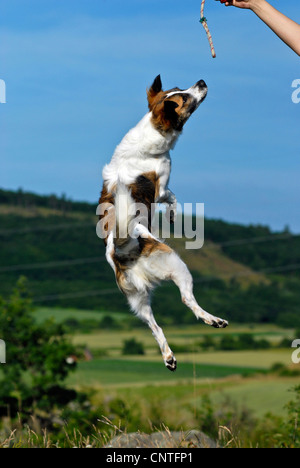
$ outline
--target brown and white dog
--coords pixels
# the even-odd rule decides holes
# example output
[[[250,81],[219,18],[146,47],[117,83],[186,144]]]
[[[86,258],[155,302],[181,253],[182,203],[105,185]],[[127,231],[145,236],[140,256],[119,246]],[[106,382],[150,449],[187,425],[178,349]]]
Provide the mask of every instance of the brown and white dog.
[[[187,90],[176,88],[163,92],[160,75],[148,90],[149,113],[124,138],[116,150],[110,163],[103,168],[104,184],[99,207],[106,207],[99,213],[106,245],[106,259],[114,270],[118,287],[126,296],[133,312],[148,324],[161,350],[166,367],[172,371],[176,371],[177,363],[175,357],[168,344],[162,330],[156,323],[151,307],[151,292],[160,281],[171,280],[177,285],[181,293],[183,303],[190,308],[198,319],[200,318],[207,324],[217,328],[224,328],[229,324],[225,320],[212,316],[201,308],[196,301],[193,292],[193,279],[187,267],[173,250],[151,233],[150,223],[140,223],[134,209],[130,215],[130,205],[144,204],[151,219],[151,204],[160,203],[167,205],[172,212],[176,212],[176,196],[168,189],[171,167],[170,150],[174,148],[186,122],[207,96],[207,87],[203,79]],[[125,235],[119,235],[122,229]]]

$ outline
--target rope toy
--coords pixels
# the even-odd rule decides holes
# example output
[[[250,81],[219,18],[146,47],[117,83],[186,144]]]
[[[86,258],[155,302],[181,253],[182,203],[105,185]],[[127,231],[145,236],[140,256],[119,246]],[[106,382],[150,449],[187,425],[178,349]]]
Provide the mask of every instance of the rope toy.
[[[204,15],[205,0],[202,0],[201,7],[201,13],[200,22],[203,26],[206,32],[210,46],[213,59],[214,58],[216,58],[216,54],[211,34],[209,28],[207,24],[207,19]],[[228,0],[221,0],[221,3],[226,3],[224,2]]]

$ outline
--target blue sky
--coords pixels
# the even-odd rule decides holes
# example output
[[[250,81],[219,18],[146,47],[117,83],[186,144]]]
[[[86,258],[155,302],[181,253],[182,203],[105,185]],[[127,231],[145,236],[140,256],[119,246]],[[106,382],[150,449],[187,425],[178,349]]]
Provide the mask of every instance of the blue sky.
[[[7,104],[0,104],[0,187],[12,189],[22,188],[39,193],[65,193],[73,199],[96,202],[100,191],[102,166],[110,160],[115,147],[127,131],[140,120],[147,110],[145,90],[157,74],[161,74],[165,88],[190,86],[200,79],[204,78],[210,88],[207,99],[188,124],[173,154],[173,170],[170,186],[181,203],[204,202],[207,216],[241,223],[268,224],[274,229],[281,229],[288,224],[294,232],[300,232],[299,200],[300,190],[300,141],[299,137],[300,107],[292,102],[292,82],[300,77],[299,58],[283,44],[251,12],[225,7],[212,0],[206,0],[206,10],[218,57],[212,60],[205,33],[199,22],[201,0],[0,0],[0,78],[7,82]],[[271,2],[300,23],[300,7],[295,0]]]

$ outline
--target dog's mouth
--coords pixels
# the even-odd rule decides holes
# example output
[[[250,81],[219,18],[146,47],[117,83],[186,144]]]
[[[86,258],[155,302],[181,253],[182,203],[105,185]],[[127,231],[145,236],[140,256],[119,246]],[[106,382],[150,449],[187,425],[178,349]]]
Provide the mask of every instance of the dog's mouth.
[[[191,91],[197,101],[198,101],[199,105],[203,102],[206,97],[208,92],[208,88],[204,80],[199,80],[191,89]]]
[[[206,84],[203,80],[201,80],[195,84],[189,91],[193,99],[189,107],[189,114],[191,115],[197,110],[200,105],[205,99],[207,95],[208,91],[208,88]]]

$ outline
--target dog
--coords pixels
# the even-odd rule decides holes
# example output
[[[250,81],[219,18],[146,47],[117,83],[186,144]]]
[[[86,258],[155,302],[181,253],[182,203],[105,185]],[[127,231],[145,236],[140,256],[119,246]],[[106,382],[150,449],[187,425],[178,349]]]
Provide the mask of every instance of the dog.
[[[99,206],[104,207],[99,214],[103,238],[106,245],[106,259],[113,269],[119,289],[124,293],[133,312],[149,326],[160,348],[165,365],[171,372],[177,369],[177,361],[165,338],[163,331],[156,323],[151,306],[151,294],[156,285],[165,280],[172,280],[179,288],[183,303],[193,311],[197,319],[201,319],[207,324],[216,328],[224,328],[228,326],[227,321],[209,314],[198,305],[193,293],[193,279],[186,265],[171,248],[151,233],[151,205],[156,203],[165,204],[170,211],[170,220],[174,222],[176,214],[176,197],[168,187],[171,170],[170,150],[174,148],[184,126],[190,117],[195,112],[206,97],[208,89],[203,79],[187,90],[175,88],[163,92],[161,77],[158,75],[147,92],[149,111],[136,127],[130,130],[116,149],[111,161],[103,170],[103,178],[104,182]],[[136,209],[130,215],[130,207],[141,204],[146,207],[148,220],[144,223],[139,222]],[[124,234],[120,234],[123,229]]]

